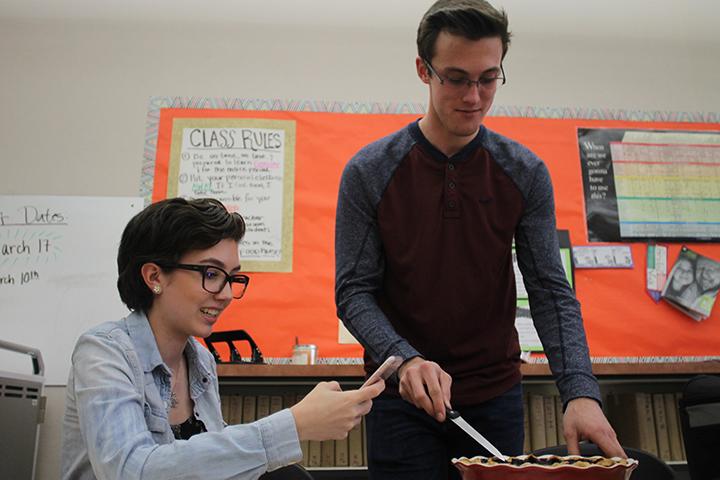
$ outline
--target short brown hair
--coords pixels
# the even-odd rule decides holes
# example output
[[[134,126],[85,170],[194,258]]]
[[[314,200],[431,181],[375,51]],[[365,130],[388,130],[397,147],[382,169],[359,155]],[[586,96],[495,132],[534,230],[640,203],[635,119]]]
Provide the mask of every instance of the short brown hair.
[[[228,238],[239,242],[243,238],[245,231],[245,223],[240,214],[228,212],[222,203],[215,199],[205,198],[189,200],[181,198],[172,198],[159,201],[148,206],[132,218],[124,229],[118,251],[117,264],[119,273],[117,284],[121,299],[129,309],[148,311],[152,304],[154,296],[143,280],[140,270],[143,264],[150,262],[177,263],[182,255],[189,251],[207,249]]]
[[[511,34],[508,29],[508,19],[504,10],[498,10],[485,0],[437,0],[423,16],[418,28],[417,38],[418,56],[427,61],[431,61],[434,55],[437,36],[443,31],[472,40],[491,37],[497,37],[501,39],[504,58],[509,47]]]

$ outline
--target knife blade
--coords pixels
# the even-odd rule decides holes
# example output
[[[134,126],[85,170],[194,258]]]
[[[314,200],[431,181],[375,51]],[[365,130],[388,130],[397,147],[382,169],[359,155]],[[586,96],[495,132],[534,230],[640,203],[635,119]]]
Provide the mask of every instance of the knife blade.
[[[508,461],[506,456],[504,455],[488,440],[474,428],[463,419],[459,412],[451,409],[447,409],[446,412],[448,418],[466,433],[481,445],[493,455],[505,462]]]

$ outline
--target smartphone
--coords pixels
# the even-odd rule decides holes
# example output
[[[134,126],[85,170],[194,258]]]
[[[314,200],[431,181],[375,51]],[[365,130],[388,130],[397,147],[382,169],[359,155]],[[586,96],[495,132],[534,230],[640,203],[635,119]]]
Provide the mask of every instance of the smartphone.
[[[375,383],[380,379],[387,380],[399,367],[403,362],[402,358],[398,356],[389,356],[377,370],[372,373],[370,377],[366,380],[360,388],[366,387]]]

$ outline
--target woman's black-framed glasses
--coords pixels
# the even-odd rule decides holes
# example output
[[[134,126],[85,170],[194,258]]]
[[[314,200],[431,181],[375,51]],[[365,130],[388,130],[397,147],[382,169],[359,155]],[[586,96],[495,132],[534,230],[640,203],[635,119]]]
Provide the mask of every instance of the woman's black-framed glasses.
[[[209,265],[179,264],[171,264],[157,263],[162,269],[180,269],[200,272],[202,275],[202,286],[205,291],[212,294],[217,294],[221,292],[229,282],[233,298],[238,299],[242,298],[246,290],[250,280],[248,276],[243,274],[237,274],[231,275],[221,268]]]

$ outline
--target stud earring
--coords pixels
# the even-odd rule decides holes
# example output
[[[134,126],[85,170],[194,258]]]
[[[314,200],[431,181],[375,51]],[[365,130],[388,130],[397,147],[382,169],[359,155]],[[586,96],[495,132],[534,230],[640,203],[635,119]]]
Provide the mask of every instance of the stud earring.
[[[155,285],[152,290],[154,294],[159,295],[161,292],[161,287],[159,285]]]

